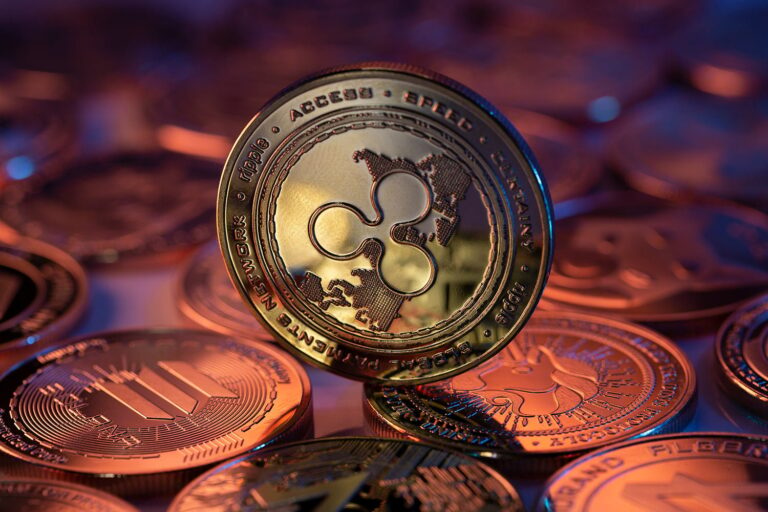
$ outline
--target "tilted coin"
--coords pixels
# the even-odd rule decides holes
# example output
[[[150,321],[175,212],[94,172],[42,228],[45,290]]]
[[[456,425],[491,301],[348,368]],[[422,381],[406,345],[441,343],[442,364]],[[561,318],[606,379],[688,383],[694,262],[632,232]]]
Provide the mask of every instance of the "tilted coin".
[[[633,437],[677,430],[683,427],[692,414],[695,373],[685,355],[668,339],[642,327],[612,319],[572,313],[547,313],[537,312],[521,333],[495,357],[478,367],[444,381],[411,387],[374,386],[369,384],[365,387],[365,412],[369,425],[376,434],[421,440],[481,457],[502,469],[529,474],[549,471],[584,452]]]
[[[64,482],[10,477],[0,480],[0,511],[15,512],[115,512],[138,512],[136,508],[126,502],[108,494],[90,487]]]
[[[434,380],[458,373],[491,357],[515,336],[532,312],[545,281],[551,255],[551,205],[530,151],[511,126],[476,95],[443,77],[405,66],[372,64],[334,70],[306,81],[281,95],[256,116],[237,141],[226,164],[219,191],[218,228],[230,275],[249,305],[281,343],[303,359],[351,378],[403,383]],[[463,285],[454,288],[456,273],[463,274]]]
[[[0,354],[5,349],[25,347],[60,336],[73,326],[83,314],[88,296],[88,287],[84,270],[74,259],[62,251],[44,243],[27,239],[13,238],[0,243]]]
[[[199,325],[224,334],[254,339],[273,340],[244,304],[228,276],[218,243],[214,241],[201,247],[192,257],[184,268],[179,281],[178,302],[179,308],[184,315]]]
[[[763,417],[768,418],[768,295],[763,295],[735,312],[728,318],[718,334],[715,350],[723,388],[737,401],[751,408]]]
[[[342,437],[321,439],[260,450],[217,466],[188,485],[176,498],[169,508],[169,512],[184,512],[203,509],[213,512],[237,510],[285,510],[289,507],[305,510],[331,511],[342,510],[407,510],[461,512],[486,511],[520,511],[524,508],[514,488],[492,469],[469,457],[412,442],[371,438]]]
[[[654,325],[661,329],[700,331],[715,326],[719,319],[768,286],[768,217],[747,208],[703,202],[673,202],[633,193],[609,193],[563,203],[556,226],[558,251],[541,307],[604,313]]]
[[[300,438],[312,430],[310,385],[306,373],[291,357],[267,344],[239,340],[211,332],[178,330],[136,330],[111,332],[80,339],[27,360],[5,373],[0,381],[0,450],[19,461],[58,470],[55,475],[61,478],[78,478],[64,471],[95,476],[153,475],[162,478],[161,473],[200,468],[281,439]],[[103,479],[98,485],[106,484],[112,479]]]
[[[746,512],[768,509],[768,437],[740,434],[704,432],[657,436],[632,441],[590,453],[563,468],[551,478],[536,510],[552,512],[600,512],[611,510],[626,512],[656,511],[661,512]]]

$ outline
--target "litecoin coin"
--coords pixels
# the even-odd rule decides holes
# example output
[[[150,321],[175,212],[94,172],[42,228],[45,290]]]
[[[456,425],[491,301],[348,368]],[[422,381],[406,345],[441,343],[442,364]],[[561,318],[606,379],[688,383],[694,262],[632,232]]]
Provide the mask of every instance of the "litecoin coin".
[[[81,339],[29,359],[3,375],[0,384],[0,450],[22,461],[57,469],[92,475],[143,475],[203,467],[283,438],[301,438],[311,430],[310,386],[305,372],[292,358],[267,344],[243,341],[208,332],[177,330],[137,330],[107,333]]]
[[[328,438],[261,450],[225,463],[204,474],[187,486],[176,498],[169,508],[170,512],[201,510],[216,512],[239,510],[312,510],[325,511],[348,510],[412,510],[458,512],[523,511],[523,506],[514,488],[496,472],[472,458],[411,442],[371,438]]]
[[[105,512],[139,512],[135,508],[126,502],[103,492],[84,486],[70,483],[32,479],[4,478],[0,483],[0,511],[5,512]]]
[[[719,332],[716,344],[716,355],[722,378],[721,383],[724,388],[733,398],[756,411],[764,417],[768,418],[768,296],[764,295],[742,307],[729,317]]]
[[[677,430],[683,427],[692,414],[695,377],[693,368],[684,355],[670,340],[639,326],[605,318],[576,314],[555,314],[537,312],[519,336],[499,354],[482,365],[445,381],[411,387],[398,387],[365,385],[366,413],[369,425],[376,434],[421,440],[484,458],[501,469],[517,472],[538,473],[549,471],[581,453],[632,437]]]
[[[744,512],[768,509],[768,437],[723,433],[686,433],[653,437],[625,443],[588,454],[563,468],[550,479],[537,510],[551,512],[600,512],[610,510],[626,512],[656,511],[661,512]]]
[[[268,104],[245,129],[236,143],[225,166],[219,191],[218,220],[219,235],[233,282],[263,323],[293,353],[319,366],[355,379],[405,383],[434,380],[458,373],[491,357],[514,337],[534,309],[547,276],[551,254],[551,205],[543,182],[529,150],[512,126],[476,95],[444,77],[410,67],[374,64],[338,69],[300,83]]]

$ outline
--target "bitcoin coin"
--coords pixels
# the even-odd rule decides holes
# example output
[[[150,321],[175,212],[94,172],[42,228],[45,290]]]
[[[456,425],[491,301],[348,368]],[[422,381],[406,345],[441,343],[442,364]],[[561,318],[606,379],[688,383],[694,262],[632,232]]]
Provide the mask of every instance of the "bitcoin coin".
[[[184,512],[204,509],[212,512],[236,510],[282,510],[292,507],[308,510],[328,511],[341,510],[412,510],[458,512],[487,511],[523,511],[523,506],[514,488],[495,471],[470,457],[407,441],[351,437],[321,439],[260,450],[225,463],[207,472],[191,483],[179,494],[169,508],[169,512]]]
[[[108,494],[89,487],[70,483],[32,479],[20,479],[11,477],[0,480],[0,511],[9,512],[109,512],[139,512],[128,503]]]
[[[218,230],[229,273],[252,310],[285,347],[305,360],[351,378],[404,383],[434,380],[458,373],[491,357],[513,338],[533,311],[545,281],[551,256],[551,206],[546,189],[530,151],[509,123],[478,96],[443,77],[405,66],[374,64],[333,70],[310,79],[283,93],[255,117],[235,144],[225,167],[219,191]],[[469,260],[478,273],[466,276],[462,288],[450,289],[452,270],[461,265],[455,258]]]
[[[563,468],[551,478],[536,510],[552,512],[599,512],[611,510],[626,512],[656,511],[663,512],[727,512],[765,510],[768,506],[768,437],[726,433],[685,433],[673,435],[655,436],[625,443],[590,453]]]
[[[768,335],[768,296],[764,295],[745,305],[730,316],[720,330],[716,344],[716,355],[721,377],[720,381],[723,387],[734,399],[752,409],[762,416],[768,418]]]
[[[247,338],[255,338],[267,341],[273,340],[246,307],[233,285],[227,274],[218,243],[214,241],[201,247],[192,257],[182,272],[179,282],[178,300],[179,308],[184,315],[199,325],[224,334]]]
[[[547,313],[537,312],[519,335],[496,356],[478,367],[444,381],[410,387],[365,385],[365,411],[368,424],[376,434],[425,441],[483,458],[501,469],[529,474],[546,472],[587,451],[633,437],[677,430],[683,427],[692,414],[695,373],[685,355],[669,340],[647,329],[621,321],[573,313]]]
[[[82,338],[24,361],[2,376],[0,383],[0,450],[20,461],[58,470],[55,475],[70,479],[63,471],[94,476],[150,475],[200,468],[281,439],[300,438],[312,430],[309,381],[303,369],[289,356],[267,344],[238,340],[210,332],[178,330],[138,330],[113,332]]]
[[[14,238],[0,243],[0,353],[8,349],[19,349],[56,338],[70,329],[83,314],[88,296],[88,287],[84,270],[76,261],[62,251],[41,242],[26,239]],[[1,365],[4,357],[0,356]]]

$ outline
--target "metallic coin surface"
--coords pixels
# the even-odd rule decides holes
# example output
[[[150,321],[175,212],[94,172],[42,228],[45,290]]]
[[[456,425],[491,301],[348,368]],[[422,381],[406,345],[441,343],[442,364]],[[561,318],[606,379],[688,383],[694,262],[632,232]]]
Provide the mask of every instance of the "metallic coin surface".
[[[744,512],[768,509],[768,437],[726,433],[685,433],[646,438],[625,443],[590,453],[563,468],[551,478],[536,510],[552,512],[599,512],[611,510],[626,512],[656,511],[661,512]]]
[[[721,383],[724,389],[729,392],[734,399],[752,409],[762,416],[768,418],[768,295],[763,295],[739,309],[730,316],[720,330],[715,347],[717,362],[722,375]]]
[[[411,442],[372,438],[341,437],[320,439],[260,450],[220,465],[196,479],[179,494],[169,508],[169,512],[184,512],[204,509],[212,512],[240,510],[310,510],[325,511],[348,510],[412,510],[458,512],[487,511],[522,511],[523,506],[514,488],[495,471],[470,457]]]
[[[212,223],[218,165],[210,161],[191,158],[168,152],[152,153],[127,153],[77,162],[43,183],[11,189],[0,201],[0,219],[10,228],[26,236],[42,239],[64,249],[82,261],[89,263],[112,263],[128,257],[145,256],[187,248],[212,238],[215,227]]]
[[[17,238],[0,243],[0,352],[9,349],[16,349],[55,338],[73,327],[84,311],[88,295],[88,287],[84,270],[74,259],[62,251],[42,242]]]
[[[242,295],[283,345],[305,360],[351,378],[401,383],[434,380],[455,374],[492,356],[514,337],[532,312],[546,279],[551,253],[551,209],[547,192],[528,148],[505,119],[490,114],[490,106],[466,89],[438,75],[404,66],[373,64],[331,71],[298,85],[271,102],[240,135],[226,164],[219,191],[218,230],[230,274]],[[454,288],[456,274],[463,274],[463,285]]]
[[[564,203],[558,213],[557,240],[558,250],[542,305],[546,309],[564,309],[611,314],[635,321],[650,323],[661,329],[694,328],[699,329],[709,325],[768,287],[768,218],[756,211],[736,206],[701,202],[673,202],[633,193],[608,193]]]
[[[291,357],[267,344],[238,340],[210,332],[177,330],[137,330],[107,333],[81,339],[29,359],[3,375],[0,384],[0,450],[20,460],[61,470],[94,475],[144,475],[202,467],[284,438],[299,438],[312,428],[309,381],[303,369]]]
[[[138,512],[136,508],[126,502],[108,494],[86,486],[63,482],[7,477],[0,480],[0,511],[7,512]]]
[[[523,330],[501,353],[480,366],[441,382],[410,387],[375,386],[368,384],[365,388],[367,420],[374,433],[425,441],[481,457],[506,470],[532,472],[547,471],[584,452],[633,437],[677,430],[683,427],[692,414],[695,377],[693,367],[682,352],[668,339],[647,329],[621,321],[573,313],[547,313],[537,312]]]
[[[224,334],[247,338],[254,338],[266,341],[273,340],[244,304],[228,276],[218,243],[214,241],[201,247],[191,258],[180,276],[178,294],[179,309],[187,318],[204,327]]]

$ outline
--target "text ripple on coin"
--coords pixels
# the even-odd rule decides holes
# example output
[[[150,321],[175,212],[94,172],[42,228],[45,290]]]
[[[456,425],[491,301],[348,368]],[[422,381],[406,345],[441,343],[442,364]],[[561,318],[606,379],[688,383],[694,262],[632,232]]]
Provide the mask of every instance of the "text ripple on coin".
[[[748,512],[768,509],[768,438],[741,434],[719,433],[686,433],[643,438],[593,452],[564,467],[549,480],[547,488],[539,503],[538,510],[550,512],[602,512],[606,511],[643,512],[651,510],[661,512]]]
[[[211,221],[215,206],[215,194],[218,165],[214,162],[167,152],[150,153],[123,153],[74,163],[51,179],[32,186],[21,186],[11,190],[0,200],[0,220],[12,229],[24,235],[41,239],[60,247],[86,263],[110,263],[137,256],[147,256],[186,249],[211,238],[215,229]]]
[[[312,430],[310,385],[306,373],[292,358],[268,344],[239,340],[211,332],[179,330],[136,330],[106,333],[80,339],[19,364],[0,379],[0,450],[19,460],[57,469],[92,475],[144,475],[203,467],[280,439],[300,438]]]
[[[85,272],[79,264],[63,251],[41,242],[16,237],[0,243],[0,353],[4,349],[24,347],[60,336],[73,326],[83,313],[88,295],[88,289]]]
[[[218,243],[214,241],[203,246],[194,254],[186,265],[179,279],[178,300],[179,309],[188,318],[199,325],[224,334],[247,338],[254,338],[267,341],[273,340],[247,308],[228,276]]]
[[[749,407],[768,420],[768,295],[763,295],[734,312],[726,321],[719,332],[716,343],[716,355],[721,375],[721,384],[735,400]]]
[[[490,106],[471,92],[445,78],[407,66],[377,64],[338,69],[305,82],[284,93],[259,113],[239,137],[225,166],[219,192],[218,229],[230,274],[261,320],[282,344],[305,360],[352,378],[404,383],[439,379],[459,372],[492,356],[514,337],[532,312],[545,282],[551,256],[551,208],[543,181],[524,142],[504,119],[489,114]]]
[[[90,487],[71,483],[33,479],[7,477],[0,480],[0,512],[139,512],[135,508],[125,501]]]
[[[624,193],[608,193],[562,203],[558,215],[556,243],[558,250],[541,307],[605,313],[620,316],[629,320],[649,323],[663,330],[686,330],[692,333],[715,327],[720,318],[768,287],[768,217],[748,208],[703,202],[674,202],[630,192]]]
[[[523,507],[515,489],[502,477],[490,468],[470,457],[407,441],[367,438],[321,438],[320,439],[260,450],[220,465],[201,476],[181,491],[169,508],[169,512],[184,512],[203,509],[212,512],[239,510],[286,510],[290,507],[306,510],[328,511],[347,510],[438,511],[454,512],[493,511],[522,511]]]
[[[537,312],[523,330],[500,354],[478,367],[444,381],[411,387],[365,386],[365,411],[369,425],[376,434],[422,440],[484,458],[501,469],[529,473],[546,472],[587,451],[636,436],[677,430],[683,427],[693,413],[694,369],[682,352],[668,339],[640,326],[605,318],[572,313],[547,313]]]

